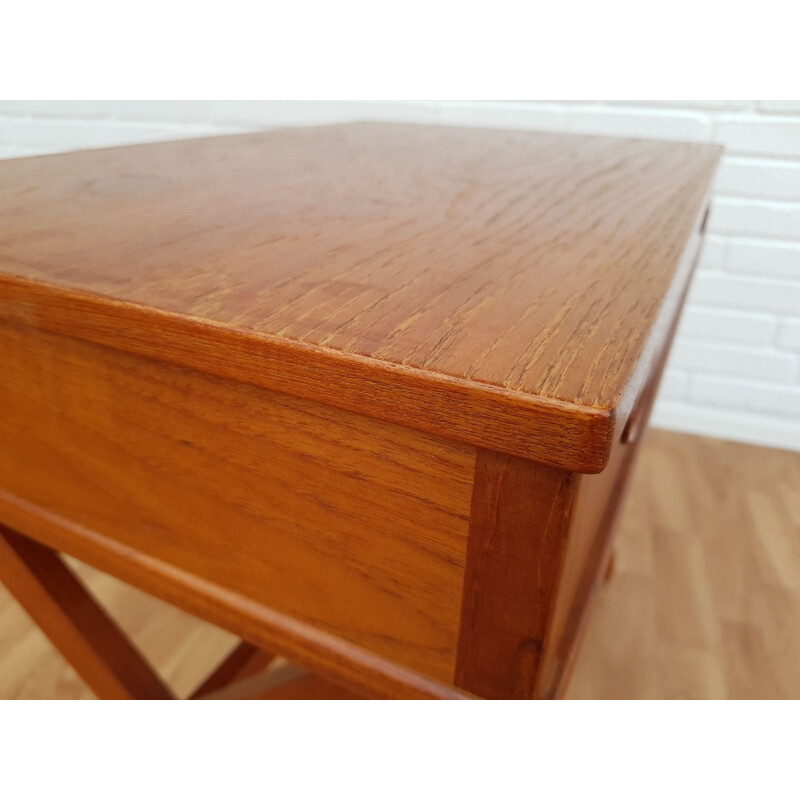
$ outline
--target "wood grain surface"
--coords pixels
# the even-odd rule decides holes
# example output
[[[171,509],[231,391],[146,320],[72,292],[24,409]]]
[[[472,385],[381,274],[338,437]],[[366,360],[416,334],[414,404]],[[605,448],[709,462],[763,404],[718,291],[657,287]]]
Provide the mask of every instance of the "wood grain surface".
[[[653,430],[645,441],[621,521],[614,578],[600,591],[567,694],[567,698],[800,699],[800,453]]]
[[[228,654],[197,688],[192,695],[192,699],[202,699],[207,695],[220,689],[227,685],[266,671],[276,658],[275,654],[268,653],[247,642],[242,641]]]
[[[230,629],[269,651],[279,635],[282,654],[293,655],[286,631],[268,621],[275,612],[442,681],[453,680],[475,454],[471,448],[318,404],[34,329],[0,324],[0,359],[5,373],[0,388],[0,495],[7,498],[0,512],[4,522],[61,550],[98,564],[136,582],[143,571],[173,594],[197,594],[192,603],[211,602],[259,623],[255,640],[239,621]]]
[[[640,365],[692,231],[696,230],[720,148],[708,145],[533,133],[400,125],[354,124],[10,160],[0,163],[0,272],[4,273],[0,314],[232,377],[567,469],[596,473],[606,464],[620,407]]]
[[[619,526],[615,576],[599,590],[567,698],[649,699],[762,698],[800,699],[800,499],[800,454],[655,430],[647,435]],[[179,696],[187,696],[234,644],[229,634],[87,566],[74,564],[81,579],[109,610]],[[0,585],[0,698],[91,698],[91,692],[9,594]]]
[[[85,682],[101,697],[112,699],[171,699],[171,693],[113,621],[97,604],[57,554],[43,545],[0,525],[0,580],[41,629],[65,656]]]
[[[539,464],[491,452],[478,451],[474,486],[455,683],[468,691],[490,699],[532,699],[540,681],[542,659],[547,652],[549,635],[567,543],[567,532],[580,477]]]
[[[578,655],[594,599],[602,583],[614,570],[613,542],[652,410],[689,286],[688,281],[676,282],[665,305],[665,309],[672,309],[671,313],[663,313],[658,326],[664,329],[651,337],[653,344],[648,360],[649,372],[641,376],[635,403],[629,413],[619,440],[613,444],[607,467],[600,475],[582,476],[576,497],[568,537],[568,544],[551,626],[549,645],[544,655],[538,687],[539,695],[546,698],[564,697]],[[697,236],[685,252],[680,270],[689,274],[695,268],[699,253],[701,235]]]

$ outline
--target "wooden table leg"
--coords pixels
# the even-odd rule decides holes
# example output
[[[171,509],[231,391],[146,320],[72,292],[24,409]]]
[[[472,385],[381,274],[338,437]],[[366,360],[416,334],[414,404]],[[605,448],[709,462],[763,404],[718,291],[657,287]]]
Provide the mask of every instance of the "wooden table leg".
[[[572,509],[578,481],[575,475],[529,461],[487,451],[479,451],[476,465],[455,681],[458,687],[488,699],[527,699],[544,696],[548,677],[545,658],[548,633],[554,613]]]
[[[105,613],[54,551],[0,524],[0,579],[12,594],[98,697],[105,699],[172,699],[172,694],[114,622]]]
[[[616,553],[613,549],[610,555],[606,564],[604,575],[604,582],[609,582],[613,577],[615,572],[616,566]]]
[[[275,658],[275,654],[267,652],[246,641],[242,641],[237,645],[206,680],[196,689],[189,699],[201,699],[229,685],[251,677],[267,670]]]

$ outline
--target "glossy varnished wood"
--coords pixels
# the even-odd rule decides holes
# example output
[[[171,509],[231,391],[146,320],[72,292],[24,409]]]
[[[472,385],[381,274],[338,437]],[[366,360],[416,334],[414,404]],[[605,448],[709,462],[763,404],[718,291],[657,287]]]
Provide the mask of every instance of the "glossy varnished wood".
[[[87,563],[121,578],[132,585],[255,643],[264,649],[276,646],[298,664],[313,668],[315,672],[332,680],[339,686],[365,697],[380,699],[474,699],[473,695],[426,676],[367,650],[267,607],[247,601],[242,596],[166,563],[75,525],[0,491],[0,514],[39,541],[74,554]]]
[[[613,569],[613,541],[650,416],[689,285],[685,282],[673,288],[674,311],[664,318],[664,329],[653,355],[651,365],[618,441],[613,445],[608,465],[601,474],[582,477],[570,521],[567,547],[554,604],[549,643],[542,662],[538,688],[540,697],[562,697],[566,691],[585,630],[594,597],[602,582]],[[682,269],[690,271],[696,266],[700,251],[700,234],[687,247],[682,260]]]
[[[0,579],[30,616],[56,645],[81,677],[99,696],[111,699],[170,699],[172,695],[162,681],[150,668],[113,621],[98,606],[57,554],[48,548],[0,525]]]
[[[800,495],[800,454],[653,430],[646,439],[620,524],[615,576],[600,589],[567,696],[573,698],[675,699],[680,698],[769,698],[800,699]],[[99,572],[77,564],[81,579],[114,615],[179,694],[187,694],[232,646],[230,636]],[[89,698],[92,694],[5,590],[0,585],[0,698]]]
[[[227,685],[248,678],[261,672],[266,671],[275,658],[274,654],[266,652],[248,642],[240,642],[220,663],[217,667],[192,694],[192,699],[202,699],[207,695],[218,690]]]
[[[0,386],[0,517],[22,532],[136,582],[143,579],[174,596],[194,595],[258,623],[258,639],[234,626],[237,633],[269,650],[275,642],[264,618],[276,614],[330,634],[437,679],[450,682],[454,671],[475,455],[470,448],[286,395],[221,379],[22,326],[1,325],[0,356],[7,377]],[[198,611],[196,597],[187,599],[188,609]]]
[[[719,149],[708,145],[434,127],[360,124],[171,143],[7,161],[0,164],[0,213],[5,222],[0,244],[0,315],[287,392],[569,470],[596,472],[606,464],[617,423],[633,402],[665,299],[670,294],[686,243],[699,220]]]
[[[360,700],[365,698],[311,675],[295,678],[266,692],[254,699],[275,700]]]
[[[353,125],[99,151],[0,163],[0,206],[8,231],[0,240],[0,359],[8,378],[0,387],[0,520],[50,547],[70,553],[229,629],[247,642],[232,652],[199,690],[205,697],[235,695],[264,679],[271,693],[279,674],[247,674],[256,648],[280,654],[323,677],[290,681],[312,696],[331,682],[355,696],[390,697],[549,697],[562,693],[592,594],[606,566],[613,526],[695,261],[717,149],[702,145],[410,126]]]
[[[457,685],[483,697],[494,699],[531,699],[536,692],[562,570],[571,512],[579,480],[578,476],[535,463],[500,454],[480,451],[478,455],[471,516],[469,545],[455,681]]]

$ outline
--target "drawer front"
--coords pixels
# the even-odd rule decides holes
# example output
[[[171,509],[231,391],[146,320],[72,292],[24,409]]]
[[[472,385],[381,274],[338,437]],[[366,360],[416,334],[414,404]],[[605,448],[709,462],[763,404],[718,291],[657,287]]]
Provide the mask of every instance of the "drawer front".
[[[25,326],[0,325],[0,409],[0,490],[43,512],[130,548],[133,559],[139,554],[170,564],[246,599],[332,633],[435,678],[450,681],[453,676],[475,456],[473,448],[250,385],[225,380]]]

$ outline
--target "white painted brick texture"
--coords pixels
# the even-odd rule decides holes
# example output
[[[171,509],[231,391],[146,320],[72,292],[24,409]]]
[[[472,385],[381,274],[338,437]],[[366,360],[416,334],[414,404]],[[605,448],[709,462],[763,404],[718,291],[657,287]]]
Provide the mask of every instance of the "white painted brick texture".
[[[778,346],[787,350],[795,350],[800,351],[800,318],[795,319],[786,319],[781,322],[778,337]]]
[[[693,340],[763,346],[768,347],[774,344],[778,325],[776,317],[771,314],[744,312],[722,308],[704,307],[698,304],[692,304],[684,311],[677,336],[681,340]]]
[[[778,315],[796,313],[800,308],[800,282],[791,280],[761,277],[709,273],[701,271],[695,277],[690,293],[690,309],[695,303],[734,310],[767,312]]]
[[[361,119],[544,130],[623,136],[717,142],[727,147],[714,187],[706,242],[654,415],[654,423],[670,428],[800,450],[800,101],[735,101],[581,102],[333,102],[133,101],[0,101],[0,158],[251,130],[290,125],[312,125]]]

